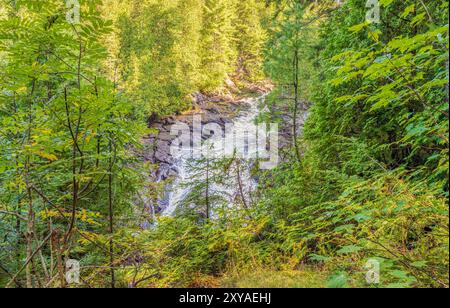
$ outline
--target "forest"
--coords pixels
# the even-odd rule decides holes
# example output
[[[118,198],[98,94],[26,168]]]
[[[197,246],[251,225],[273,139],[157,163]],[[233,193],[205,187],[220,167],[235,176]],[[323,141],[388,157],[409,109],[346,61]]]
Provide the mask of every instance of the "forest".
[[[449,288],[449,66],[448,0],[17,0],[0,0],[0,288]],[[278,127],[279,138],[271,139],[271,146],[277,148],[276,166],[263,168],[263,158],[242,159],[235,150],[228,157],[189,158],[168,154],[173,123],[185,122],[195,139],[195,115],[200,115],[200,125],[210,121],[222,128],[231,122],[240,127]],[[206,148],[214,138],[201,136],[197,141]]]

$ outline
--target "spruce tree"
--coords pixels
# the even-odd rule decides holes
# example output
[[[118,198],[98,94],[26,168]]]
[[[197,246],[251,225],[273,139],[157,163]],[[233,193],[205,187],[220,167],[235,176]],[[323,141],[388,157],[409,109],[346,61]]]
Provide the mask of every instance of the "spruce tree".
[[[234,21],[235,27],[235,40],[238,54],[237,61],[237,77],[251,81],[259,79],[263,77],[262,70],[263,59],[262,55],[262,51],[266,38],[266,33],[261,24],[261,16],[263,8],[263,2],[259,0],[248,0],[244,1],[236,1],[236,11],[237,13]]]
[[[201,57],[202,61],[201,66],[201,72],[203,79],[201,86],[201,90],[210,91],[214,90],[222,86],[229,74],[233,72],[236,54],[233,42],[233,27],[232,22],[235,12],[235,8],[233,4],[230,0],[204,0],[204,15],[203,19]]]

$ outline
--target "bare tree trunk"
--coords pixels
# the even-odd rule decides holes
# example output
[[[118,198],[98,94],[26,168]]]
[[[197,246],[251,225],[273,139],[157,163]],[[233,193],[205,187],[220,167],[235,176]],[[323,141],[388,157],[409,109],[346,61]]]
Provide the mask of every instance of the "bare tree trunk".
[[[40,263],[43,271],[44,276],[46,280],[46,284],[49,280],[50,282],[51,277],[48,271],[47,264],[43,253],[41,249],[38,254],[39,254]],[[39,240],[37,237],[37,233],[35,229],[34,231],[34,238],[36,242],[39,242]]]
[[[17,267],[20,267],[20,263],[22,246],[22,241],[23,239],[21,229],[22,231],[22,225],[21,223],[22,219],[18,216],[16,216],[16,220],[15,229],[17,238],[16,249],[16,257]],[[17,193],[17,206],[16,211],[17,215],[21,215],[21,204],[20,187],[18,183],[16,187]],[[16,163],[17,173],[17,177],[20,177],[19,167],[17,161]]]
[[[208,220],[210,217],[210,177],[210,163],[209,158],[207,158],[206,175],[206,190],[205,194],[206,210],[206,216]]]
[[[26,238],[26,244],[27,242],[26,250],[27,260],[32,259],[33,249],[33,239],[34,221],[34,217],[33,202],[31,188],[27,187],[28,203],[28,218]],[[30,261],[26,266],[26,282],[27,288],[33,288],[32,275],[32,265]],[[28,182],[26,186],[29,186]]]
[[[69,131],[73,140],[72,155],[72,180],[73,184],[72,199],[72,206],[71,221],[65,236],[64,243],[64,250],[65,254],[70,254],[69,249],[69,243],[76,221],[76,211],[78,206],[79,196],[79,182],[77,179],[77,175],[82,173],[83,169],[83,153],[78,144],[78,139],[82,115],[83,111],[81,105],[79,107],[78,112],[79,110],[78,118],[74,128],[71,122],[70,115],[70,110],[68,102],[67,89],[65,86],[64,93],[64,97],[66,113]],[[83,53],[83,46],[81,38],[75,27],[71,26],[79,39],[79,50],[77,68],[77,87],[80,95],[81,93],[81,65]],[[78,153],[80,157],[80,165],[77,166]],[[77,172],[77,168],[79,168],[78,174]]]
[[[247,214],[250,219],[252,219],[252,217],[250,213],[249,207],[245,198],[244,188],[243,185],[241,171],[241,163],[239,159],[238,159],[236,163],[237,173],[237,179],[240,197],[241,197],[241,201]]]
[[[10,281],[7,283],[5,288],[9,288],[12,283],[15,282],[17,277],[25,270],[27,270],[28,267],[37,253],[41,250],[50,238],[51,238],[52,234],[50,234],[41,242],[43,243],[39,244],[35,251],[33,251],[27,259],[25,263],[14,276],[12,276]]]
[[[73,187],[72,200],[72,209],[76,208],[76,200],[77,192],[76,185],[77,187],[76,176],[76,143],[75,136],[73,132],[72,125],[70,117],[70,111],[68,101],[68,97],[67,88],[65,88],[64,91],[64,95],[65,107],[66,111],[67,123],[72,139],[73,144],[72,147],[72,183]],[[75,222],[75,216],[73,212],[71,220],[72,219],[67,232],[66,237],[66,241],[68,238],[70,233],[71,233],[73,225]]]
[[[294,56],[293,66],[294,72],[294,88],[295,94],[294,103],[293,126],[293,138],[295,150],[296,157],[298,162],[301,162],[300,151],[298,143],[297,133],[298,131],[298,126],[299,92],[299,65],[298,48],[295,49]]]
[[[114,219],[113,196],[113,187],[112,189],[113,181],[113,161],[112,157],[113,153],[112,137],[110,134],[109,150],[110,154],[109,161],[108,189],[108,193],[109,215],[109,232],[110,236],[109,245],[110,270],[111,280],[111,288],[115,288],[116,283],[115,279],[114,260],[114,244],[113,240],[114,226]]]
[[[41,277],[37,269],[36,263],[33,257],[30,262],[32,266],[32,271],[33,275],[35,278],[35,283],[37,288],[42,288],[43,284]],[[41,251],[40,249],[39,251]]]
[[[25,179],[28,202],[27,232],[26,233],[26,250],[27,260],[31,261],[31,258],[33,258],[33,249],[34,227],[34,221],[35,217],[33,201],[30,174],[30,169],[31,159],[30,154],[27,154],[25,166]],[[33,97],[36,84],[34,79],[32,83],[32,88],[30,96],[29,106],[28,111],[28,119],[27,142],[29,146],[32,140],[31,139],[33,119]],[[31,262],[27,262],[25,270],[26,274],[26,284],[27,288],[33,288],[32,273],[32,266]]]
[[[54,243],[53,238],[52,238],[49,243],[50,255],[50,264],[49,273],[50,279],[52,279],[54,275]],[[51,217],[49,220],[49,231],[52,235],[53,233],[53,222]]]
[[[56,253],[56,259],[59,278],[60,282],[60,287],[65,289],[66,285],[65,272],[65,268],[63,260],[63,254],[64,252],[62,240],[62,236],[58,233],[56,234],[55,234],[53,238],[54,240],[54,246]]]

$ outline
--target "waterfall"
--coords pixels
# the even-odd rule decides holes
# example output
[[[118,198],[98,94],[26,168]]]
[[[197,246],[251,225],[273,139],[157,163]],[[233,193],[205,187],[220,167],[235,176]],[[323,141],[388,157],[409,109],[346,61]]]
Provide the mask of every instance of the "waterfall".
[[[174,167],[178,170],[178,174],[171,185],[170,190],[165,201],[168,205],[162,212],[162,216],[173,216],[177,208],[190,192],[190,188],[185,184],[189,182],[188,163],[191,156],[191,151],[197,149],[190,149],[181,151],[174,157]],[[258,98],[251,98],[246,100],[246,104],[250,107],[242,111],[233,121],[234,128],[236,132],[236,141],[246,145],[246,150],[251,149],[257,149],[257,136],[250,134],[245,134],[245,132],[254,131],[256,127],[255,122],[259,112],[260,103],[265,99],[265,95]],[[250,168],[246,168],[243,172],[242,177],[242,189],[248,196],[255,187],[257,183],[251,176]],[[229,198],[230,203],[234,202],[239,183],[235,182],[235,184],[227,187],[215,185],[213,189],[222,193]],[[216,149],[222,147],[225,143],[224,136],[214,136],[206,141],[210,147]]]

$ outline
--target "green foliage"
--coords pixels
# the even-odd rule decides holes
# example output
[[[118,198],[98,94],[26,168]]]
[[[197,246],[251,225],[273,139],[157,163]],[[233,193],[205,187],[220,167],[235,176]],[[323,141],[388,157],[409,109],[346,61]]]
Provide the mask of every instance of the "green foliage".
[[[448,184],[448,1],[381,0],[381,23],[366,22],[366,0],[348,0],[340,7],[333,1],[144,0],[82,0],[80,24],[68,23],[64,1],[0,0],[0,261],[0,285],[10,287],[64,287],[65,260],[80,259],[84,286],[158,287],[278,286],[347,288],[352,287],[449,287]],[[246,197],[241,188],[231,199],[225,193],[231,187],[239,189],[245,163],[235,159],[223,161],[203,159],[192,162],[190,192],[176,217],[157,217],[148,230],[140,227],[144,200],[157,195],[158,190],[147,192],[149,170],[135,157],[145,130],[144,118],[150,115],[172,115],[190,108],[192,93],[222,91],[230,78],[239,84],[263,79],[262,69],[278,86],[269,97],[270,110],[259,118],[266,121],[285,119],[284,111],[297,115],[299,99],[312,107],[301,138],[295,138],[295,146],[275,170],[251,173],[260,180],[258,190]],[[380,284],[367,284],[367,262],[376,262],[380,267]]]
[[[258,68],[263,37],[259,16],[251,14],[256,7],[260,8],[261,1],[253,1],[245,6],[245,16],[237,16],[237,3],[233,0],[134,1],[98,0],[81,1],[80,21],[73,24],[66,19],[68,10],[64,1],[1,0],[0,5],[0,173],[0,236],[6,240],[1,242],[0,265],[0,285],[20,287],[67,286],[64,279],[65,261],[71,258],[80,260],[84,268],[103,268],[99,270],[86,270],[84,274],[93,277],[83,282],[87,285],[113,285],[127,280],[117,269],[134,258],[135,250],[125,242],[139,228],[136,211],[137,195],[146,194],[146,170],[136,156],[145,127],[145,117],[152,115],[172,115],[191,107],[191,94],[197,91],[217,91],[239,66],[246,67],[245,79],[261,77]],[[246,56],[238,61],[238,51],[243,53],[242,47],[249,50]],[[212,193],[209,202],[215,203]],[[248,31],[253,26],[258,32]],[[240,41],[248,39],[245,45]]]
[[[246,1],[237,1],[236,7],[237,13],[234,21],[236,29],[235,40],[237,43],[237,50],[238,54],[237,61],[238,65],[237,70],[237,75],[245,80],[252,81],[263,79],[264,77],[262,70],[263,61],[262,52],[266,37],[266,32],[261,23],[261,16],[264,16],[263,9],[265,9],[262,1],[254,0],[250,0]]]
[[[188,95],[196,90],[196,78],[198,78],[199,61],[198,57],[199,41],[199,26],[194,22],[201,18],[200,1],[190,1],[191,14],[185,14],[187,2],[183,1],[174,1],[150,0],[148,1],[127,1],[127,9],[119,15],[117,23],[120,41],[120,51],[119,58],[121,63],[120,70],[123,81],[123,86],[128,96],[133,100],[139,102],[146,108],[148,116],[153,113],[164,115],[169,115],[180,110],[187,109],[189,105]],[[182,43],[187,36],[193,40],[187,44]]]
[[[220,159],[209,157],[205,157],[201,159],[193,159],[189,160],[186,172],[189,174],[186,183],[183,183],[184,188],[188,189],[189,193],[187,195],[182,201],[180,211],[185,215],[203,216],[207,219],[211,218],[217,210],[227,205],[226,195],[216,187],[220,186],[224,187],[226,181],[225,178],[226,176],[225,171],[230,163],[227,159],[226,161]]]
[[[233,3],[229,0],[206,0],[204,4],[204,22],[201,33],[201,72],[203,80],[200,86],[200,90],[212,91],[223,86],[225,80],[229,73],[233,72],[236,61],[235,48],[233,40],[234,29],[232,24],[233,18],[236,13]]]
[[[254,0],[237,5],[235,0],[178,0],[174,1],[152,0],[140,1],[128,0],[119,6],[120,10],[115,14],[120,62],[119,70],[123,80],[123,87],[130,98],[144,105],[148,114],[168,115],[189,109],[191,105],[191,94],[197,91],[212,92],[221,90],[229,78],[235,75],[237,79],[250,80],[262,77],[260,68],[262,61],[261,56],[264,34],[257,11],[262,1]],[[112,3],[104,9],[109,10]],[[236,75],[237,70],[244,73]]]
[[[323,264],[336,273],[330,278],[329,287],[365,286],[365,261],[377,257],[382,260],[381,287],[448,287],[448,67],[448,46],[447,1],[417,4],[413,1],[383,1],[381,24],[370,24],[364,21],[366,10],[364,1],[346,1],[342,7],[332,9],[329,16],[312,29],[295,28],[285,18],[281,19],[279,31],[274,34],[274,46],[283,40],[287,53],[294,34],[320,30],[320,39],[315,45],[301,44],[298,49],[305,54],[315,55],[313,64],[321,73],[314,75],[312,95],[308,97],[313,105],[304,132],[302,147],[305,153],[300,164],[285,163],[268,175],[263,184],[265,213],[273,217],[284,231],[278,237],[288,252],[298,257],[298,262],[308,261],[314,264]],[[289,68],[289,52],[285,58],[269,50],[268,72],[283,83],[283,69]],[[308,14],[300,7],[295,10],[303,15],[298,24],[308,20]],[[283,91],[279,89],[274,92],[274,100]]]
[[[87,233],[104,233],[110,214],[107,201],[111,197],[117,214],[128,213],[131,208],[130,201],[139,186],[139,166],[135,162],[131,148],[139,145],[139,139],[144,130],[143,119],[135,117],[135,106],[118,93],[114,81],[108,80],[102,73],[102,62],[108,55],[100,40],[112,30],[111,22],[100,19],[97,9],[98,1],[82,1],[82,18],[80,24],[71,24],[65,20],[65,6],[62,1],[17,1],[15,7],[5,1],[1,3],[8,9],[8,17],[0,21],[1,51],[3,55],[1,63],[0,101],[1,145],[0,166],[0,209],[2,213],[2,237],[10,238],[0,256],[0,263],[5,265],[11,276],[8,286],[18,283],[26,273],[26,287],[40,286],[43,281],[49,281],[57,271],[50,264],[64,267],[63,260],[78,257],[79,249],[72,246]],[[28,262],[36,248],[42,262],[32,264]],[[53,285],[64,284],[59,280],[53,279]],[[16,272],[19,280],[11,279]],[[27,269],[19,271],[24,263]],[[42,242],[44,246],[39,250],[38,245]]]

